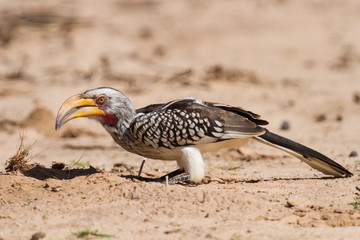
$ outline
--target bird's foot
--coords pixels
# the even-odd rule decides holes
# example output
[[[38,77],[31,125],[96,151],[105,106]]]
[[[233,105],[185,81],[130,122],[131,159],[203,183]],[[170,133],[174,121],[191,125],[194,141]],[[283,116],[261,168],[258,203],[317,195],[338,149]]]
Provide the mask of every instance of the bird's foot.
[[[173,177],[168,180],[168,184],[175,184],[183,181],[190,180],[190,175],[189,173],[185,173],[187,174],[180,175]],[[165,183],[167,182],[162,182]]]
[[[184,174],[182,173],[186,173],[184,169],[178,169],[176,170],[171,172],[165,175],[158,178],[152,178],[142,177],[140,176],[141,172],[140,170],[138,176],[129,175],[129,176],[122,175],[122,177],[133,179],[136,179],[141,181],[150,182],[159,182],[165,184],[166,184],[166,179],[168,179],[167,183],[170,184],[175,184],[180,182],[185,181],[190,179],[190,174]],[[181,174],[183,174],[183,175],[179,175]]]
[[[173,171],[167,174],[162,176],[157,179],[160,182],[164,182],[165,184],[165,180],[167,176],[169,180],[174,178],[175,177],[183,173],[185,173],[185,170],[180,168],[178,169]]]
[[[169,184],[175,184],[183,181],[190,180],[190,174],[187,173],[185,174],[182,173],[185,173],[185,170],[180,168],[163,176],[159,178],[158,177],[158,181],[164,184],[168,183]],[[179,175],[182,174],[184,174],[183,175]],[[165,180],[168,179],[168,181]]]

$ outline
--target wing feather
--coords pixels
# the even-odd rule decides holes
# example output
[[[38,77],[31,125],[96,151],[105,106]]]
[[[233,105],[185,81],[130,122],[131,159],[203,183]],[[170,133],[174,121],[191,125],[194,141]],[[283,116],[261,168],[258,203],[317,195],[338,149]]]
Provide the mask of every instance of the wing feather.
[[[135,139],[155,148],[160,147],[173,148],[181,146],[200,144],[212,143],[225,140],[258,136],[264,133],[265,129],[260,126],[268,123],[264,120],[260,119],[260,116],[244,109],[221,104],[205,102],[197,99],[182,99],[160,104],[154,104],[135,110],[138,114],[130,126],[131,133]],[[153,134],[157,132],[161,132],[161,134]]]

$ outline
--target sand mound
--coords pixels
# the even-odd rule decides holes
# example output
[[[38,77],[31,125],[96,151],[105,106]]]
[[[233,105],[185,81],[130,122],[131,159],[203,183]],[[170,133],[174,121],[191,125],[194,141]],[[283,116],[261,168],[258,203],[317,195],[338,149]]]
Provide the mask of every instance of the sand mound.
[[[55,136],[55,127],[54,129],[55,121],[55,117],[52,113],[51,111],[44,107],[40,106],[33,109],[30,113],[22,122],[25,127],[33,128],[34,129],[40,133],[46,136],[51,137]]]

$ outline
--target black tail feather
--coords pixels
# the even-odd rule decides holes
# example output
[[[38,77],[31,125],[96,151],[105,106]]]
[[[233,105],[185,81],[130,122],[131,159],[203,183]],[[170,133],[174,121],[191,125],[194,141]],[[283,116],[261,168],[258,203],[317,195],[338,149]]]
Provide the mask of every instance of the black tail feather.
[[[322,154],[310,148],[298,143],[291,140],[268,131],[266,133],[258,137],[257,136],[257,140],[287,152],[303,161],[312,167],[322,172],[327,175],[332,175],[336,177],[349,177],[353,175],[352,173],[339,164]]]

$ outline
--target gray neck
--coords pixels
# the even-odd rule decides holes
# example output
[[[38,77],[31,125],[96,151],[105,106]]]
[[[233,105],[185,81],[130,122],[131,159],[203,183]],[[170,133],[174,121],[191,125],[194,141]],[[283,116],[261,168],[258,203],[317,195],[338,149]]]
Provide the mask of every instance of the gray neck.
[[[112,137],[114,140],[116,142],[121,146],[128,151],[133,152],[133,146],[132,146],[134,143],[132,135],[130,134],[129,127],[131,123],[134,119],[136,115],[135,109],[132,109],[132,111],[128,111],[122,115],[120,116],[116,116],[118,117],[116,126],[102,124],[103,126]]]
[[[135,109],[133,108],[131,109],[128,110],[130,111],[125,112],[124,115],[122,115],[120,119],[117,120],[117,127],[119,135],[122,137],[127,130],[128,130],[131,123],[135,117],[136,115]]]
[[[136,114],[134,107],[132,105],[131,108],[128,106],[126,107],[122,107],[117,110],[115,114],[116,118],[116,126],[111,125],[107,124],[102,124],[105,129],[114,137],[112,138],[122,138],[125,133],[129,127],[134,118],[135,118]]]

